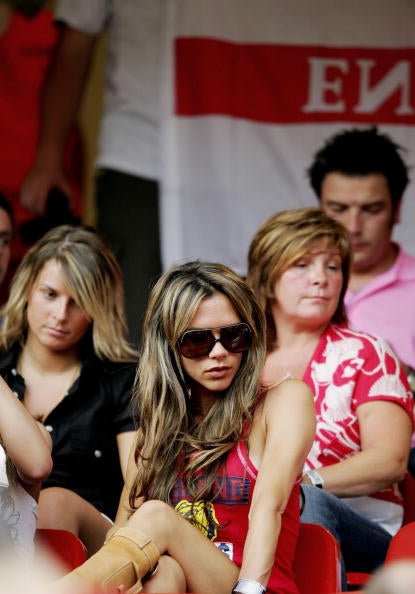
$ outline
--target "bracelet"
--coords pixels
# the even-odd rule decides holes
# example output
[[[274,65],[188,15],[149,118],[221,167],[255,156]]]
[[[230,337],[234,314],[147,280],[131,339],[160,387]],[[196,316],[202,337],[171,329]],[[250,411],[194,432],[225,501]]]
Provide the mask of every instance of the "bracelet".
[[[235,584],[232,589],[232,594],[266,594],[266,588],[260,583],[256,581],[249,579],[239,579]]]

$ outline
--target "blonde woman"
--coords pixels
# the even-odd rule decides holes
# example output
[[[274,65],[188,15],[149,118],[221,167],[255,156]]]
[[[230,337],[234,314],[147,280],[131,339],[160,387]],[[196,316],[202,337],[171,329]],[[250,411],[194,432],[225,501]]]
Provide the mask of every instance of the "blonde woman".
[[[244,281],[229,269],[218,264],[192,262],[174,268],[163,275],[152,292],[145,319],[142,348],[135,394],[135,406],[140,409],[140,424],[136,446],[132,453],[125,487],[114,527],[105,545],[91,559],[60,582],[58,588],[67,592],[81,592],[86,587],[138,592],[141,588],[149,592],[179,592],[263,594],[267,592],[282,594],[298,594],[293,573],[293,562],[299,526],[299,475],[314,434],[315,418],[311,391],[300,381],[289,381],[268,392],[259,392],[259,374],[263,364],[264,350],[263,316],[252,293]]]
[[[122,282],[119,268],[113,255],[94,231],[80,227],[62,226],[49,231],[24,257],[11,283],[9,299],[1,311],[2,323],[0,338],[0,372],[36,420],[42,422],[52,438],[53,471],[44,483],[39,502],[39,526],[70,529],[81,537],[91,553],[100,546],[111,523],[107,517],[114,518],[121,490],[129,452],[135,433],[130,408],[131,389],[134,381],[136,354],[126,342]]]
[[[405,473],[411,437],[413,400],[405,374],[392,350],[383,339],[348,328],[343,301],[348,282],[351,256],[348,234],[344,227],[319,209],[307,208],[284,211],[272,216],[260,226],[251,243],[249,251],[248,281],[260,301],[267,320],[267,356],[262,376],[263,385],[272,386],[286,377],[302,379],[314,393],[317,417],[316,437],[305,464],[302,479],[305,501],[302,521],[322,524],[336,536],[341,546],[346,569],[352,571],[370,571],[383,562],[391,536],[401,525],[403,514],[402,498],[396,484]],[[347,588],[343,571],[343,589]]]

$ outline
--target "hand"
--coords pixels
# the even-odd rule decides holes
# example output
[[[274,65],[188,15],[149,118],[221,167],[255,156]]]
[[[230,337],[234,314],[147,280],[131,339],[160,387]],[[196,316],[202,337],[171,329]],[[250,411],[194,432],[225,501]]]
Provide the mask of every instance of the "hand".
[[[312,483],[308,475],[304,474],[303,474],[301,479],[301,483],[303,484],[312,485]]]
[[[63,171],[59,167],[51,168],[43,167],[39,165],[35,165],[29,172],[22,184],[20,195],[20,202],[25,208],[37,215],[44,215],[45,211],[45,204],[49,191],[53,188],[60,188],[67,196],[71,197],[71,189]]]

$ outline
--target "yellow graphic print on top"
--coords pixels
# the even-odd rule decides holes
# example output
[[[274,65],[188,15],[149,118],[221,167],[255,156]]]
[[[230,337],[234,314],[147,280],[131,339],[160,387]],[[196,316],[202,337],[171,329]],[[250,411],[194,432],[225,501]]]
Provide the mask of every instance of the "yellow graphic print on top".
[[[211,540],[215,540],[217,536],[217,530],[218,522],[215,513],[214,505],[210,502],[198,501],[193,504],[186,500],[180,500],[175,507],[175,510],[185,518],[191,521],[202,533],[205,536]]]

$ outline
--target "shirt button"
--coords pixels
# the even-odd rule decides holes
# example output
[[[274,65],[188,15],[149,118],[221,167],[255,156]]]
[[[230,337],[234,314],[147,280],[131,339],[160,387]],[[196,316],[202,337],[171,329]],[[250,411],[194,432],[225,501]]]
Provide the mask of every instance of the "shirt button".
[[[15,391],[13,392],[16,397],[19,398],[19,395],[17,391]]]
[[[12,370],[11,368],[11,372],[13,376],[17,376],[17,371],[14,367]]]
[[[98,458],[102,457],[102,451],[100,450],[96,450],[94,451],[94,455],[97,459]]]
[[[50,434],[53,430],[53,426],[49,425],[45,425],[45,428]]]

